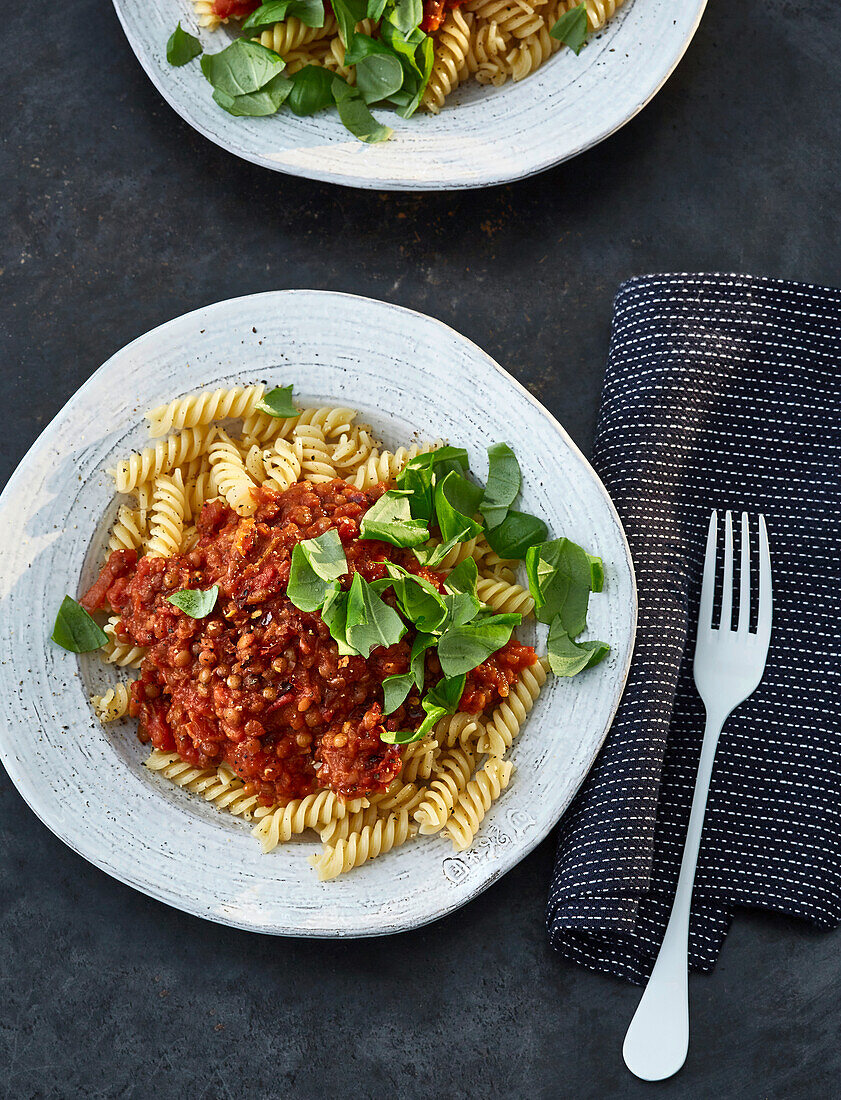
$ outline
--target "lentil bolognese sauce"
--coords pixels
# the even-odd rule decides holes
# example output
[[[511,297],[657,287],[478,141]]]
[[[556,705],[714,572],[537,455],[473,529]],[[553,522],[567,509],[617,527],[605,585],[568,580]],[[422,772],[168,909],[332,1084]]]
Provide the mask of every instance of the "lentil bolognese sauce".
[[[466,449],[440,444],[384,449],[351,408],[297,408],[290,386],[270,390],[254,384],[186,395],[147,413],[153,443],[112,470],[121,501],[101,572],[79,603],[67,596],[59,610],[52,638],[77,654],[99,650],[110,665],[139,672],[91,699],[101,722],[136,717],[140,740],[153,748],[145,763],[151,772],[237,817],[251,819],[264,853],[310,829],[319,833],[324,850],[310,859],[323,880],[351,870],[420,834],[445,834],[458,851],[469,847],[489,810],[511,779],[510,750],[550,671],[567,678],[597,664],[608,651],[604,643],[575,641],[585,627],[589,594],[602,589],[602,562],[565,538],[551,539],[542,519],[513,509],[521,487],[521,471],[513,450],[502,442],[488,447],[488,483],[482,487],[470,473]],[[546,656],[515,639],[514,629],[530,616],[549,626]]]
[[[319,612],[301,612],[286,596],[293,546],[333,528],[339,533],[350,570],[341,583],[347,589],[357,571],[369,582],[387,578],[385,562],[390,560],[444,592],[444,577],[419,565],[412,552],[360,537],[360,520],[388,488],[381,483],[366,491],[337,480],[321,484],[298,482],[283,492],[259,487],[254,516],[241,517],[222,499],[205,503],[197,524],[200,540],[187,554],[167,558],[147,555],[138,560],[135,550],[115,550],[81,604],[89,612],[109,610],[120,615],[116,637],[149,650],[131,690],[130,715],[138,718],[140,739],[202,768],[227,763],[266,807],[305,796],[321,786],[349,798],[386,790],[401,768],[400,747],[382,741],[382,731],[417,730],[425,715],[416,689],[387,717],[383,715],[383,679],[408,672],[413,630],[391,646],[375,648],[368,657],[342,656]],[[510,641],[468,675],[458,710],[478,714],[507,696],[520,671],[538,660],[534,648]],[[167,599],[183,589],[205,589],[219,586],[217,609],[206,619],[192,619]],[[440,662],[430,654],[424,676],[427,688],[441,678]]]

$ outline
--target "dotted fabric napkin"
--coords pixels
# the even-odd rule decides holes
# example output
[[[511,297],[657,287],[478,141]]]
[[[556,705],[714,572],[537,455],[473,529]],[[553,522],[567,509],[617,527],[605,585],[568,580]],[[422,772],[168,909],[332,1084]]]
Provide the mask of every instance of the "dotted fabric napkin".
[[[591,774],[562,823],[547,917],[551,942],[565,956],[587,967],[638,982],[647,977],[661,941],[675,888],[704,725],[704,710],[691,678],[706,528],[712,508],[765,513],[769,531],[774,589],[774,623],[766,672],[758,690],[729,717],[719,742],[696,877],[689,942],[690,966],[703,971],[713,968],[735,906],[754,906],[800,916],[828,929],[841,922],[841,290],[748,276],[668,275],[633,279],[619,289],[593,461],[623,520],[637,571],[640,617],[633,665],[617,718]]]

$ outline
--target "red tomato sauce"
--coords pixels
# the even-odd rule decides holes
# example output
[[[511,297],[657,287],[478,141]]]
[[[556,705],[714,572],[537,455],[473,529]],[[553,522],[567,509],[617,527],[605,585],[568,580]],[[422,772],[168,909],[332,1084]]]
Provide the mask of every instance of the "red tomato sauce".
[[[424,0],[423,7],[423,18],[420,25],[421,30],[428,34],[436,32],[440,27],[448,11],[463,4],[467,0]]]
[[[250,14],[260,6],[262,0],[215,0],[213,7],[213,14],[222,19],[226,19],[230,17],[244,17]]]
[[[381,484],[366,492],[336,480],[325,484],[297,483],[281,494],[266,488],[256,490],[259,505],[253,517],[241,518],[221,500],[206,503],[198,520],[199,542],[189,554],[166,558],[115,551],[82,602],[89,611],[111,609],[120,615],[117,637],[150,648],[132,691],[130,713],[139,719],[139,738],[201,767],[227,763],[267,805],[303,796],[322,786],[348,797],[385,789],[401,769],[400,749],[380,740],[384,730],[417,729],[424,717],[418,692],[412,691],[403,705],[387,717],[382,714],[384,678],[408,671],[413,629],[393,646],[375,648],[368,658],[341,656],[319,614],[299,611],[286,596],[293,546],[335,527],[342,541],[350,572],[342,581],[346,588],[357,571],[369,582],[386,575],[385,560],[390,560],[442,587],[442,576],[420,567],[412,552],[359,537],[362,516],[387,488]],[[512,641],[469,675],[460,708],[478,713],[507,695],[521,668],[535,663],[535,650]],[[167,601],[168,596],[184,588],[204,589],[219,585],[217,604],[209,617],[194,620]],[[427,687],[440,677],[440,666],[432,651],[427,657]]]

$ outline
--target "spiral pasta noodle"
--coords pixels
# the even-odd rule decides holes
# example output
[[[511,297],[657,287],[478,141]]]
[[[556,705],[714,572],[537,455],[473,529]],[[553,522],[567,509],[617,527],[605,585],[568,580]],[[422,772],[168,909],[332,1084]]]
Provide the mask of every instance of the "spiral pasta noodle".
[[[369,797],[370,805],[375,808],[380,816],[399,810],[405,810],[410,813],[423,801],[423,791],[413,783],[398,779],[393,781],[386,791]]]
[[[332,818],[319,832],[319,836],[323,844],[332,845],[367,826],[374,824],[378,818],[378,808],[374,806],[369,806],[338,818]]]
[[[310,863],[316,868],[320,881],[326,881],[362,865],[366,862],[390,851],[395,847],[402,844],[413,834],[408,811],[402,810],[377,820],[373,825],[367,826],[332,845],[327,845],[321,854],[310,857]]]
[[[518,584],[492,578],[480,578],[477,583],[477,595],[480,600],[489,605],[496,613],[519,613],[525,618],[531,615],[534,610],[534,600],[528,591]]]
[[[247,418],[254,412],[257,404],[263,397],[264,385],[253,385],[245,387],[220,388],[214,391],[190,394],[149,411],[146,415],[149,421],[149,433],[152,438],[161,437],[174,430],[181,430],[203,426],[218,420],[230,418]]]
[[[148,651],[145,647],[136,646],[131,642],[123,642],[117,634],[116,629],[120,616],[112,616],[103,628],[109,640],[102,650],[103,656],[108,663],[122,667],[139,668],[142,660]]]
[[[215,428],[206,426],[198,426],[172,435],[119,462],[112,472],[118,492],[128,493],[134,490],[138,485],[163,473],[170,473],[175,467],[192,460],[207,450],[212,440]]]
[[[231,769],[224,765],[217,767],[202,768],[184,761],[177,754],[154,750],[145,762],[145,766],[179,787],[199,795],[217,808],[235,816],[250,818],[257,805],[257,796],[245,792],[245,784]]]
[[[179,553],[184,529],[184,519],[187,508],[186,495],[180,471],[176,470],[173,475],[159,475],[154,482],[153,500],[150,515],[150,536],[146,549],[146,554],[167,557]]]
[[[117,550],[137,550],[141,547],[145,534],[145,527],[141,520],[141,514],[139,510],[132,509],[125,505],[121,505],[118,510],[117,518],[110,534],[108,546],[109,552]]]
[[[217,436],[210,446],[209,453],[213,482],[217,490],[239,516],[251,516],[257,508],[257,501],[251,492],[256,486],[247,469],[238,448],[227,433],[220,429]]]
[[[288,53],[315,40],[335,35],[337,30],[336,20],[332,13],[325,13],[325,21],[323,27],[311,27],[301,22],[298,18],[291,16],[263,31],[256,39],[264,46],[274,51],[285,58]]]
[[[223,21],[215,12],[215,5],[214,0],[192,0],[193,6],[197,21],[200,27],[204,27],[210,30],[216,29]]]
[[[453,8],[448,13],[436,37],[434,62],[427,85],[422,97],[422,106],[431,113],[438,113],[446,98],[459,83],[461,73],[466,69],[466,61],[470,48],[471,26],[474,18],[471,14],[465,15],[460,8]]]
[[[293,433],[296,455],[300,462],[301,472],[307,480],[316,483],[331,481],[336,477],[336,472],[332,464],[330,453],[325,442],[324,430],[317,423],[298,424]]]
[[[266,473],[266,479],[263,484],[282,492],[298,481],[301,475],[301,461],[294,446],[284,439],[277,439],[273,449],[264,453],[264,465]]]
[[[264,853],[270,852],[279,844],[288,841],[292,835],[327,825],[334,818],[345,815],[346,809],[339,796],[334,791],[320,790],[303,798],[293,800],[284,806],[277,806],[265,814],[251,832],[260,842]]]
[[[401,781],[410,785],[419,779],[428,779],[431,774],[435,759],[438,743],[434,737],[427,737],[419,741],[410,744],[404,749],[403,758],[403,767],[401,773]]]
[[[92,695],[91,700],[97,718],[103,723],[114,721],[123,717],[127,714],[130,700],[130,684],[121,682],[101,695]]]
[[[338,442],[334,444],[332,454],[332,462],[337,472],[357,468],[365,462],[371,454],[374,448],[373,441],[368,430],[361,428],[354,428],[350,434],[346,433],[342,434]]]
[[[491,804],[509,783],[512,770],[511,761],[503,761],[492,757],[470,782],[459,796],[444,828],[458,852],[469,847]]]
[[[434,778],[426,790],[422,799],[413,815],[421,834],[428,835],[439,832],[445,825],[456,803],[466,788],[475,767],[475,755],[462,748],[452,748],[435,767]]]
[[[441,746],[451,747],[457,744],[466,746],[476,739],[479,733],[479,725],[477,721],[477,716],[463,712],[457,712],[456,714],[445,716],[436,725],[434,733],[435,737]]]
[[[507,698],[498,704],[477,743],[478,751],[500,758],[507,752],[534,704],[547,677],[547,670],[545,659],[539,659],[535,664],[521,671],[519,678]]]

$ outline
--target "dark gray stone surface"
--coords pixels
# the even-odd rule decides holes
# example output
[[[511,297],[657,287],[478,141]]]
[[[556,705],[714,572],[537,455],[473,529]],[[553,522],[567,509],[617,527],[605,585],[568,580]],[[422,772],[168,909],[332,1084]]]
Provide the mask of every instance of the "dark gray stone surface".
[[[524,183],[481,192],[410,197],[343,190],[276,175],[235,160],[188,129],[161,100],[131,55],[109,4],[77,0],[48,13],[19,4],[3,20],[2,282],[0,398],[5,415],[0,471],[3,482],[44,425],[97,366],[131,338],[191,307],[271,287],[316,287],[359,292],[427,311],[475,339],[544,401],[585,449],[591,444],[616,285],[629,275],[658,270],[737,270],[839,283],[839,152],[841,20],[830,0],[713,1],[687,56],[656,100],[619,134],[575,161]],[[552,857],[551,840],[476,902],[437,925],[387,940],[340,943],[276,940],[205,924],[141,896],[86,864],[44,829],[0,772],[0,1092],[7,1097],[428,1097],[514,1098],[691,1097],[787,1098],[840,1096],[841,939],[779,918],[739,913],[715,974],[692,981],[693,1035],[687,1067],[669,1084],[645,1087],[626,1074],[619,1050],[638,990],[570,967],[552,954],[543,931],[543,910]]]

